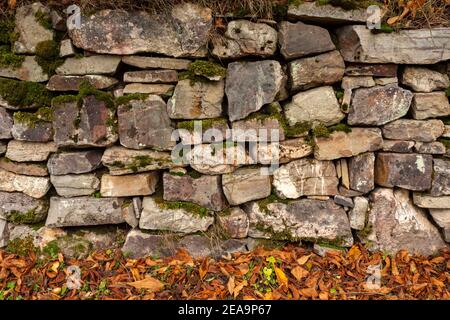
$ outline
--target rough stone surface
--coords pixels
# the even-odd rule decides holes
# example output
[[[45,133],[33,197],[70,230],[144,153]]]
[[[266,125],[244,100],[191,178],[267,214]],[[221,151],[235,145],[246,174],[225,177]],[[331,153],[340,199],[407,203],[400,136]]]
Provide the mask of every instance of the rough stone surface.
[[[279,144],[280,155],[279,159],[280,163],[284,163],[288,162],[292,160],[299,159],[307,156],[313,153],[313,146],[304,138],[297,138],[295,139],[291,139],[283,141]]]
[[[172,149],[175,145],[175,141],[171,141],[171,136],[174,129],[171,125],[170,119],[167,113],[166,103],[158,96],[152,95],[144,100],[132,100],[125,104],[119,106],[117,111],[120,143],[125,147],[133,149],[141,149],[151,147],[162,150]]]
[[[223,38],[213,40],[213,47],[212,54],[220,59],[237,58],[248,56],[254,56],[267,57],[275,54],[277,47],[277,31],[268,25],[261,23],[255,23],[245,20],[234,20],[228,24]]]
[[[282,88],[284,75],[279,62],[272,60],[266,60],[254,62],[236,62],[228,64],[228,75],[226,79],[226,85],[225,90],[228,100],[228,114],[231,121],[239,120],[244,118],[253,112],[257,111],[265,104],[273,102]]]
[[[433,160],[431,155],[409,154],[383,153],[378,153],[377,156],[375,166],[375,182],[379,185],[392,188],[396,186],[405,189],[419,191],[430,189],[431,185],[432,167],[432,162]]]
[[[58,195],[63,197],[67,197],[88,196],[99,190],[100,186],[100,181],[94,174],[88,173],[87,174],[73,175],[69,175],[51,176],[51,183],[55,188]]]
[[[45,164],[37,163],[31,163],[15,162],[10,160],[6,158],[0,158],[0,168],[7,171],[15,173],[21,175],[25,175],[43,177],[48,176],[48,172]]]
[[[353,62],[376,63],[419,64],[432,64],[450,59],[450,48],[447,46],[450,38],[450,28],[436,28],[430,29],[426,28],[413,30],[404,30],[394,33],[381,33],[375,34],[362,25],[354,25],[350,26],[345,26],[337,30],[338,41],[341,53],[346,61]]]
[[[356,89],[353,96],[348,117],[348,125],[382,125],[399,118],[405,116],[409,109],[413,96],[411,92],[394,85],[389,85],[385,86],[377,86],[370,88],[364,88]]]
[[[293,125],[297,123],[308,122],[312,123],[313,125],[322,124],[328,126],[339,123],[345,116],[341,111],[339,104],[334,91],[332,87],[327,86],[325,87],[316,88],[296,94],[292,99],[292,102],[285,106],[285,115],[290,125]]]
[[[53,31],[49,30],[43,26],[41,24],[35,16],[38,15],[50,17],[50,10],[39,2],[28,5],[19,7],[16,12],[15,21],[15,32],[17,32],[19,36],[18,40],[14,44],[14,51],[21,54],[32,54],[36,52],[36,46],[39,42],[53,40]]]
[[[13,127],[14,122],[13,120],[12,113],[7,110],[4,108],[0,107],[0,139],[11,139],[12,135],[11,131]]]
[[[0,203],[2,204],[0,207],[0,218],[11,221],[30,223],[37,223],[43,221],[47,214],[49,204],[47,199],[36,199],[20,192],[6,192],[0,191]]]
[[[282,21],[279,26],[279,35],[280,51],[285,59],[292,59],[301,57],[325,52],[337,49],[331,39],[329,32],[325,29],[318,26],[308,25],[301,22],[293,23]]]
[[[350,188],[363,193],[367,193],[374,189],[374,173],[375,157],[374,153],[365,153],[349,159],[348,165],[349,169]]]
[[[169,235],[156,235],[147,233],[138,229],[135,229],[130,231],[127,235],[124,245],[122,249],[123,254],[131,258],[136,258],[152,256],[153,257],[161,257],[170,256],[176,253],[175,247],[173,241],[173,236]]]
[[[418,92],[430,92],[438,90],[444,90],[450,86],[450,82],[449,77],[445,74],[424,67],[406,66],[402,74],[401,81],[404,86],[410,87],[413,91]]]
[[[353,208],[354,206],[354,204],[352,198],[343,196],[341,195],[335,195],[333,199],[335,203],[341,206],[348,208]]]
[[[170,173],[164,173],[163,178],[164,194],[163,198],[167,201],[185,201],[194,203],[214,211],[219,211],[225,208],[227,203],[221,188],[221,176],[211,176],[205,175],[198,178],[193,178],[187,174],[182,176],[174,175]]]
[[[332,132],[328,138],[324,137],[316,137],[314,140],[316,145],[314,154],[316,159],[321,160],[332,160],[341,158],[354,156],[365,152],[378,150],[382,147],[383,141],[381,134],[381,130],[377,128],[359,128],[353,127],[351,132],[336,131]]]
[[[212,15],[211,10],[194,4],[185,3],[172,7],[170,13],[151,15],[143,11],[135,12],[120,10],[102,10],[88,17],[82,16],[83,23],[81,27],[72,29],[69,34],[75,46],[85,50],[99,53],[123,55],[128,55],[140,52],[149,52],[163,54],[176,57],[185,56],[196,56],[201,55],[208,41],[208,36],[212,23]]]
[[[434,197],[428,194],[420,193],[415,192],[414,194],[413,192],[413,200],[415,205],[422,208],[447,209],[450,209],[450,196],[446,196]]]
[[[448,98],[444,92],[434,92],[432,93],[415,93],[414,96],[411,107],[412,113],[413,118],[420,120],[431,118],[446,116],[450,115],[450,106]]]
[[[218,121],[212,121],[211,123],[207,123],[204,127],[202,121],[194,121],[194,130],[186,129],[178,129],[177,131],[183,144],[186,145],[194,145],[204,143],[209,143],[218,142],[230,139],[231,133],[229,129],[228,122],[224,118],[219,118]],[[199,125],[197,130],[196,125]]]
[[[450,195],[450,162],[446,160],[438,159],[433,159],[433,170],[434,168],[433,176],[432,187],[430,191],[430,195],[435,196]]]
[[[247,237],[249,227],[249,223],[247,215],[241,208],[237,207],[232,207],[234,208],[230,208],[230,211],[224,214],[219,214],[217,217],[218,222],[223,229],[229,237],[234,238],[243,238]]]
[[[426,255],[430,255],[445,247],[445,245],[437,229],[429,222],[423,209],[418,208],[414,206],[410,198],[407,190],[398,189],[396,190],[380,188],[372,193],[370,197],[372,204],[369,214],[368,223],[370,227],[367,235],[362,237],[364,241],[368,242],[370,249],[383,251],[394,254],[403,249],[407,250],[412,253]]]
[[[105,74],[107,75],[115,73],[121,60],[120,57],[101,55],[93,55],[93,56],[77,58],[77,57],[68,58],[61,66],[57,68],[56,72],[60,75],[98,75]]]
[[[107,89],[113,86],[118,83],[118,80],[114,78],[100,75],[71,76],[70,76],[54,75],[49,79],[49,81],[47,84],[47,89],[51,91],[79,91],[79,85],[84,82],[87,82],[91,85],[97,89]]]
[[[186,70],[191,62],[190,60],[182,59],[178,59],[159,57],[134,56],[125,56],[122,58],[122,62],[128,65],[144,69],[163,69],[182,70]]]
[[[103,153],[101,150],[88,150],[86,151],[75,151],[59,153],[56,153],[50,156],[47,165],[49,171],[51,175],[81,174],[90,172],[98,168],[101,164],[101,160]]]
[[[104,174],[101,179],[101,187],[100,192],[103,197],[124,197],[144,195],[149,195],[153,194],[156,190],[156,186],[159,180],[159,176],[157,172],[152,172],[148,173],[143,173],[132,175],[115,176]]]
[[[39,121],[31,125],[23,122],[18,121],[14,118],[14,124],[11,132],[14,139],[23,141],[40,142],[47,142],[53,140],[53,130],[51,122]]]
[[[291,82],[291,90],[294,91],[304,90],[324,85],[330,85],[340,81],[342,78],[344,73],[345,67],[344,61],[340,55],[339,51],[333,51],[331,52],[322,54],[312,57],[304,58],[291,61],[288,65],[289,67],[289,74]]]
[[[250,201],[268,197],[271,193],[271,185],[270,176],[263,174],[259,168],[254,169],[248,168],[241,168],[230,174],[223,175],[222,179],[223,191],[230,205],[238,205]]]
[[[440,142],[436,141],[432,142],[416,142],[414,146],[414,148],[415,152],[419,153],[428,154],[445,154],[446,152],[446,148],[444,144]]]
[[[345,76],[344,78],[343,76],[341,87],[345,90],[351,90],[359,88],[369,88],[375,86],[375,82],[372,76]]]
[[[446,209],[430,209],[429,211],[433,219],[439,227],[446,229],[450,228],[450,210]]]
[[[111,224],[120,224],[125,222],[122,213],[122,200],[115,198],[76,197],[71,198],[50,197],[50,206],[46,223],[46,227],[59,227],[82,226],[89,226]]]
[[[362,197],[356,197],[353,199],[354,203],[354,207],[350,210],[348,214],[350,225],[351,228],[357,230],[362,230],[364,229],[367,216],[369,209],[369,202],[366,198]]]
[[[65,39],[61,41],[60,46],[60,57],[67,57],[75,55],[75,49],[70,39]]]
[[[263,238],[272,237],[282,240],[297,240],[330,241],[339,243],[340,245],[349,246],[353,245],[353,240],[348,219],[346,214],[343,208],[335,204],[332,200],[324,201],[308,199],[301,199],[287,204],[281,203],[271,203],[267,205],[267,209],[263,210],[257,203],[253,202],[245,205],[243,209],[247,212],[249,219],[249,236],[257,238]]]
[[[390,123],[382,127],[383,137],[388,139],[409,140],[424,142],[430,142],[434,141],[444,133],[444,123],[440,120],[420,120],[400,119]]]
[[[349,63],[346,67],[345,71],[345,75],[352,76],[363,76],[384,77],[397,77],[398,65],[394,64],[375,64],[353,63]]]
[[[9,239],[8,224],[6,220],[0,219],[0,248],[2,248],[6,246],[8,242]]]
[[[338,192],[337,188],[338,182],[335,166],[332,161],[320,161],[312,159],[299,159],[282,166],[274,172],[273,179],[273,185],[278,195],[283,198],[295,199],[304,196],[336,195]]]
[[[222,103],[224,95],[224,81],[200,82],[199,81],[192,83],[189,79],[178,81],[173,94],[167,105],[169,117],[173,119],[203,119],[220,117],[222,113]]]
[[[413,147],[415,146],[415,142],[413,141],[393,140],[388,140],[384,139],[383,142],[382,149],[383,151],[401,153],[408,153],[413,151]]]
[[[46,161],[51,153],[58,151],[55,143],[51,142],[44,143],[34,142],[27,142],[23,141],[11,140],[8,144],[7,148],[6,157],[11,160],[19,162],[35,162]]]
[[[81,107],[77,101],[63,102],[52,103],[54,108],[53,117],[54,139],[58,147],[103,147],[111,145],[117,141],[118,137],[114,127],[110,122],[115,120],[115,112],[109,108],[104,101],[98,100],[92,95],[82,98]],[[74,120],[79,119],[79,121]]]
[[[36,62],[35,57],[31,56],[26,56],[21,66],[17,68],[12,68],[4,67],[0,66],[0,77],[13,78],[24,81],[38,82],[42,82],[47,81],[49,77],[43,70],[41,66]]]
[[[164,230],[182,233],[193,233],[201,231],[205,231],[213,224],[214,218],[210,216],[202,217],[196,213],[190,212],[184,209],[169,209],[162,207],[151,197],[144,197],[143,204],[143,209],[139,224],[140,229],[153,230]]]
[[[1,141],[0,142],[0,155],[2,155],[6,153],[7,145],[5,142]]]
[[[176,71],[172,70],[145,70],[141,71],[130,71],[124,73],[124,82],[150,83],[173,83],[178,81],[178,76]]]
[[[126,94],[140,93],[144,94],[167,95],[171,95],[174,90],[175,86],[174,85],[166,84],[148,84],[134,83],[130,83],[132,84],[128,84],[124,87],[123,92],[126,96]]]
[[[176,166],[172,161],[170,152],[165,152],[150,150],[132,150],[115,146],[116,147],[107,148],[102,157],[102,164],[109,168],[111,175],[121,175],[133,173],[164,169],[169,169]]]
[[[30,176],[20,175],[7,171],[0,169],[0,190],[8,192],[21,192],[34,198],[41,198],[45,196],[49,190],[51,186],[49,179],[46,177],[36,177]]]
[[[282,125],[278,119],[269,117],[259,119],[257,118],[244,120],[240,120],[232,123],[232,135],[233,141],[254,141],[252,142],[261,141],[265,142],[272,141],[283,141],[285,137],[284,131]]]
[[[223,174],[230,173],[236,170],[239,166],[252,163],[252,161],[242,145],[221,147],[221,145],[205,144],[196,145],[189,154],[189,165],[195,170],[204,174]]]
[[[300,2],[302,3],[289,5],[288,12],[288,17],[292,19],[297,19],[305,21],[309,21],[319,23],[331,24],[350,23],[366,23],[367,17],[366,9],[345,10],[339,7],[333,6],[328,4],[324,5],[318,5],[314,2]]]

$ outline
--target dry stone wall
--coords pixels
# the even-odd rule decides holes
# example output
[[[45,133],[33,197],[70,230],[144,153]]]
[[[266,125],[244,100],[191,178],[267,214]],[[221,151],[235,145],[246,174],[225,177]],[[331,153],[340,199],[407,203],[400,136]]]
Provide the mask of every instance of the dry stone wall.
[[[217,256],[251,249],[263,241],[289,241],[348,247],[359,241],[371,248],[393,253],[401,249],[430,255],[450,243],[450,29],[407,30],[391,33],[374,32],[365,28],[365,10],[348,10],[309,3],[289,6],[286,21],[227,18],[223,31],[217,29],[211,9],[188,3],[175,6],[170,12],[157,15],[106,9],[81,18],[81,25],[66,31],[64,18],[38,2],[18,9],[15,18],[1,23],[0,55],[0,247],[30,238],[41,249],[55,244],[67,254],[82,255],[93,249],[119,245],[131,256],[167,255],[182,247],[195,256]],[[195,130],[200,123],[203,129],[213,129],[214,135]],[[180,146],[184,147],[181,158],[173,156]]]

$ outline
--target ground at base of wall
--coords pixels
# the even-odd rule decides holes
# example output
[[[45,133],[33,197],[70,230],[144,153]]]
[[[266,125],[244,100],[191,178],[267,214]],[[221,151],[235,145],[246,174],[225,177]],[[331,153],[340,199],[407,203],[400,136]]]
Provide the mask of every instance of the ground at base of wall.
[[[325,300],[340,299],[436,299],[448,300],[450,296],[450,251],[444,251],[432,257],[423,257],[411,255],[405,251],[400,251],[395,257],[379,252],[369,252],[364,246],[356,245],[345,251],[334,248],[316,247],[312,249],[289,245],[270,249],[260,247],[251,252],[220,259],[194,259],[182,250],[172,257],[165,258],[127,259],[117,250],[97,251],[84,260],[67,259],[60,253],[50,251],[47,259],[38,259],[33,252],[20,256],[0,249],[0,300],[71,299],[82,299],[86,300],[109,299],[131,300],[140,299],[317,299]]]

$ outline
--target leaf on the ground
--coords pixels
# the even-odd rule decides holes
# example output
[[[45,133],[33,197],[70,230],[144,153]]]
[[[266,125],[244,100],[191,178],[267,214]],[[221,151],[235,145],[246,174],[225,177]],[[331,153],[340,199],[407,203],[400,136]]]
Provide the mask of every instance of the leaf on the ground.
[[[278,283],[282,286],[287,287],[288,285],[288,279],[283,270],[277,267],[275,267],[275,272],[277,279]]]
[[[151,292],[157,292],[163,289],[164,287],[164,283],[163,283],[157,279],[153,278],[154,277],[147,276],[147,277],[141,280],[127,283],[129,285],[137,289],[145,289],[150,291]]]
[[[297,281],[299,281],[305,277],[309,274],[309,272],[303,268],[299,266],[295,266],[291,271],[292,275],[296,278]]]

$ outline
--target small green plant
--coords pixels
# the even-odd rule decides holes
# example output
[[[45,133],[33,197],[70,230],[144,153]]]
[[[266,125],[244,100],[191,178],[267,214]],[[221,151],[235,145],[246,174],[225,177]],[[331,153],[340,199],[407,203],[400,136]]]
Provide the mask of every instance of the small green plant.
[[[58,254],[60,251],[56,240],[54,240],[50,242],[43,248],[43,253],[47,254],[51,259],[56,259],[58,258]]]
[[[220,79],[226,77],[227,69],[216,63],[209,61],[197,60],[191,63],[190,63],[187,70],[179,74],[179,80],[190,79],[191,81],[191,85],[196,82],[200,81],[207,81],[216,78]]]
[[[450,85],[445,91],[446,96],[449,97],[450,97]]]

